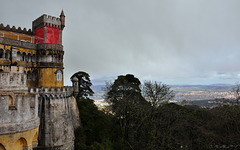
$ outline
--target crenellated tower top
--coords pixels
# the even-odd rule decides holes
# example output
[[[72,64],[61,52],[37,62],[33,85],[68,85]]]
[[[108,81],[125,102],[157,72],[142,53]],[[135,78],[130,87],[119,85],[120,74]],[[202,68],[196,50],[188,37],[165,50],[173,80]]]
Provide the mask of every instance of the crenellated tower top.
[[[61,27],[61,23],[60,18],[58,18],[48,15],[44,14],[38,18],[37,19],[33,21],[32,26],[32,30],[35,31],[37,29],[42,27],[46,25],[49,26],[51,26],[59,28]]]
[[[62,11],[60,15],[60,18],[58,18],[48,15],[44,14],[32,22],[32,29],[33,33],[35,36],[35,44],[44,43],[62,44],[62,31],[65,26],[65,16],[63,10]]]

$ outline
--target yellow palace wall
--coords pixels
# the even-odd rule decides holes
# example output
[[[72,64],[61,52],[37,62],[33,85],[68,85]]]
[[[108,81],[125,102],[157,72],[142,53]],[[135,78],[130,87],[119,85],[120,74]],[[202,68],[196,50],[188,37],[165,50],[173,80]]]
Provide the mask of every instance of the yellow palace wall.
[[[31,148],[37,146],[38,128],[39,127],[26,131],[17,133],[10,134],[0,135],[0,142],[1,140],[0,146],[0,150],[4,150],[5,147],[5,150],[20,150],[24,148],[22,147],[27,147],[29,149],[33,149]]]
[[[64,83],[63,82],[63,73],[62,75],[62,79],[61,81],[57,81],[56,77],[56,73],[58,69],[59,70],[58,68],[38,68],[38,82],[37,80],[38,84],[38,87],[63,87]],[[61,71],[63,70],[61,69],[60,69]]]

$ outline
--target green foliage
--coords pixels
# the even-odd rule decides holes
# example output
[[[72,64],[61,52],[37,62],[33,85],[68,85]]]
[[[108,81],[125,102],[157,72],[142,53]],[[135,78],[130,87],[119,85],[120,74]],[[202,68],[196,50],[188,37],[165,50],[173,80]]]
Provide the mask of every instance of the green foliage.
[[[125,141],[129,146],[131,148],[140,146],[137,144],[143,139],[144,139],[141,133],[141,128],[146,118],[144,118],[145,114],[142,113],[145,107],[143,106],[148,105],[149,105],[147,101],[142,97],[140,87],[141,83],[138,78],[136,78],[132,75],[128,74],[124,76],[123,75],[119,76],[118,77],[114,82],[113,84],[108,84],[106,88],[106,92],[105,97],[107,101],[111,104],[111,107],[115,117],[118,119],[118,123],[119,123],[122,135]],[[143,138],[138,138],[141,136]]]
[[[213,109],[203,109],[197,106],[182,106],[171,103],[161,103],[162,101],[172,99],[172,92],[168,86],[157,82],[144,82],[146,83],[142,93],[140,88],[141,84],[139,80],[132,75],[127,75],[125,76],[119,76],[113,84],[108,84],[106,87],[106,99],[110,102],[113,115],[110,115],[98,110],[91,99],[78,99],[78,105],[80,112],[82,127],[75,131],[76,136],[75,145],[75,149],[88,150],[173,150],[181,149],[188,150],[204,150],[221,148],[226,147],[233,149],[239,149],[238,145],[240,137],[240,118],[240,105],[225,106],[217,107]],[[147,100],[144,99],[142,94]]]
[[[104,150],[113,150],[116,145],[123,148],[124,149],[125,147],[121,139],[119,131],[119,127],[116,123],[116,119],[113,116],[105,114],[104,112],[98,110],[96,106],[93,102],[93,100],[89,99],[81,98],[83,99],[77,99],[77,102],[79,110],[81,121],[82,127],[79,127],[75,132],[75,149],[78,150],[95,150],[95,149],[99,150],[103,149]]]
[[[78,79],[79,92],[77,96],[77,97],[82,98],[87,98],[88,96],[92,96],[94,93],[91,88],[90,88],[92,84],[90,78],[89,74],[85,72],[81,71],[80,71],[76,73],[70,78],[72,79],[75,75]]]

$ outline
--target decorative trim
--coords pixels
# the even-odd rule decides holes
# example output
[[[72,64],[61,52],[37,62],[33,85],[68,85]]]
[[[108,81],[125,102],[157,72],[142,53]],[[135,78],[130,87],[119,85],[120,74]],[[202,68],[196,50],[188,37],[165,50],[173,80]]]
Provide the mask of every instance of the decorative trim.
[[[37,49],[39,50],[43,49],[48,50],[48,49],[53,50],[59,50],[63,51],[63,46],[59,44],[45,43],[41,44],[37,44]]]

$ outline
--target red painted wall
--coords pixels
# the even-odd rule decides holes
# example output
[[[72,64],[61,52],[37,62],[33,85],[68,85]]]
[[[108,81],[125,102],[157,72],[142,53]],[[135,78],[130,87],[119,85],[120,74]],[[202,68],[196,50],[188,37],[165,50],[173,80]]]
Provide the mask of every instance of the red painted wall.
[[[59,43],[59,31],[60,29],[58,28],[47,26],[46,33],[46,43],[60,44]],[[38,40],[41,43],[43,43],[44,39],[43,41],[44,37],[43,38],[44,33],[44,27],[42,27],[40,28],[35,30],[35,39],[34,43],[36,44]]]
[[[34,43],[36,44],[39,39],[40,44],[41,43],[43,43],[43,35],[44,27],[40,28],[35,30],[35,39]]]
[[[48,26],[47,29],[46,39],[46,43],[50,43],[59,44],[59,28],[51,27]]]

